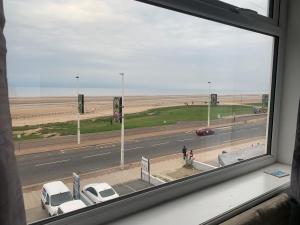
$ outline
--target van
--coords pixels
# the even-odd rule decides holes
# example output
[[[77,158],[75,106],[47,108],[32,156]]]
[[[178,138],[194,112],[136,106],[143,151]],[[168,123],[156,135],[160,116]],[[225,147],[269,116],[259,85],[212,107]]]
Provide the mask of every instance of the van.
[[[47,210],[47,212],[49,216],[53,216],[57,215],[58,206],[66,202],[73,200],[73,198],[70,190],[69,189],[63,182],[59,181],[55,181],[53,182],[47,183],[43,185],[41,197],[41,205],[43,209]]]

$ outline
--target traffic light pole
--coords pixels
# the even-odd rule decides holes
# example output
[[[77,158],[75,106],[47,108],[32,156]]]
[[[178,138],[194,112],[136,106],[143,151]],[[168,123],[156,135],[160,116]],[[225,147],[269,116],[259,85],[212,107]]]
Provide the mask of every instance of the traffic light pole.
[[[78,103],[77,108],[77,142],[79,145],[81,141],[80,138],[80,119],[79,104],[79,76],[76,76],[77,90],[77,105]]]
[[[211,108],[211,82],[208,82],[209,87],[209,91],[208,95],[209,93],[208,98],[209,98],[208,101],[208,116],[207,127],[210,127],[210,116],[211,112],[210,114]]]
[[[121,169],[124,169],[124,119],[125,121],[124,112],[125,101],[124,96],[124,73],[120,73],[120,74],[122,77],[122,107],[121,105],[122,109],[122,113],[121,118],[122,118],[121,133],[121,156],[120,163]]]

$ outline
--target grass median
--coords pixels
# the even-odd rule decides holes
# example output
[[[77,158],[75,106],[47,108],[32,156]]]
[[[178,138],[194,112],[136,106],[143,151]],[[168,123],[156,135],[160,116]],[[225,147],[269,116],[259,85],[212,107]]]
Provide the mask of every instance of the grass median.
[[[125,129],[159,126],[174,124],[180,121],[203,121],[207,120],[208,108],[207,106],[201,106],[193,105],[191,106],[180,106],[151,109],[143,112],[130,114],[125,114]],[[72,121],[68,122],[64,122],[44,124],[40,125],[17,127],[13,128],[14,134],[14,139],[17,140],[17,135],[21,133],[21,137],[19,140],[42,138],[57,136],[73,135],[77,134],[77,121]],[[111,123],[111,117],[99,117],[91,119],[81,120],[81,134],[104,132],[107,131],[120,130],[120,123]],[[238,105],[211,106],[211,119],[213,120],[218,118],[222,118],[227,116],[249,114],[253,113],[253,107],[248,105],[246,106]]]

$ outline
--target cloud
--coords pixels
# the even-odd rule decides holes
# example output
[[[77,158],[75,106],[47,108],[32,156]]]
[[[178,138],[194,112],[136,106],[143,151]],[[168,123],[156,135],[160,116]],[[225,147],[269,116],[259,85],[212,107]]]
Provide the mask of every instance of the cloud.
[[[126,84],[128,88],[153,90],[160,89],[188,92],[206,88],[208,81],[213,81],[216,89],[227,91],[232,90],[263,91],[268,90],[270,82],[273,39],[267,36],[179,13],[130,0],[90,0],[86,1],[76,0],[8,0],[5,5],[7,24],[5,30],[8,48],[8,79],[11,86],[31,85],[36,86],[72,87],[74,83],[74,74],[81,75],[82,84],[86,87],[110,87],[115,88],[120,86],[118,73],[122,71],[126,73]]]

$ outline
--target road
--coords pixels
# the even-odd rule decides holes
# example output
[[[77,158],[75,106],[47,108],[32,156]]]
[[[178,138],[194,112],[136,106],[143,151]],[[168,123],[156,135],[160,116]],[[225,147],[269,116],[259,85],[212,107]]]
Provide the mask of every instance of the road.
[[[23,141],[15,141],[16,154],[19,155],[37,153],[45,151],[49,151],[60,150],[66,148],[77,148],[77,135],[68,135],[66,136],[62,136],[47,138],[36,139]],[[185,130],[189,130],[195,129],[199,127],[204,127],[207,125],[207,121],[182,121],[175,124],[169,125],[149,127],[140,128],[126,129],[126,137],[130,138],[133,136],[156,136],[152,134],[163,132],[164,133],[178,133],[177,130]],[[90,143],[96,144],[108,142],[115,142],[120,140],[120,130],[114,130],[105,132],[95,133],[81,134],[81,143],[82,147],[87,146],[94,145]],[[235,123],[246,123],[252,120],[267,120],[267,114],[251,114],[249,115],[241,115],[236,117]],[[211,126],[221,126],[225,124],[230,124],[234,122],[232,118],[231,117],[214,120],[211,120]]]
[[[19,172],[23,186],[71,176],[72,172],[84,173],[86,172],[118,166],[120,162],[120,144],[110,144],[108,145],[103,145],[84,147],[82,149],[48,152],[21,156],[17,157]],[[249,124],[239,125],[232,127],[231,126],[215,129],[216,133],[214,135],[201,137],[196,136],[194,132],[187,132],[144,138],[125,142],[125,163],[130,163],[140,161],[141,156],[152,158],[181,152],[182,145],[186,145],[189,150],[196,149],[218,145],[232,141],[264,136],[266,132],[266,123],[259,123],[257,124]]]

